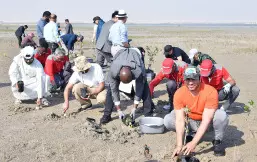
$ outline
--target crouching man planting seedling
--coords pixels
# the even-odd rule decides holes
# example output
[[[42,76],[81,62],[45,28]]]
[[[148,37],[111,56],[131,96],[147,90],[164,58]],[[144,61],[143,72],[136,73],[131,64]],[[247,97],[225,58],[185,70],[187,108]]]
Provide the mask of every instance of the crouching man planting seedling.
[[[174,96],[174,109],[170,114],[166,115],[164,119],[164,123],[167,129],[176,131],[177,137],[177,145],[173,153],[173,157],[182,153],[188,155],[195,150],[198,143],[201,139],[205,132],[209,130],[214,129],[214,134],[213,147],[215,156],[225,156],[225,149],[222,144],[222,141],[224,136],[225,130],[228,124],[228,117],[226,112],[218,109],[218,94],[216,90],[211,86],[200,83],[200,77],[199,70],[194,67],[190,66],[185,70],[184,75],[185,85],[180,88],[176,92]],[[186,116],[184,112],[185,107],[189,108],[188,118],[189,116],[188,128],[189,130],[187,138],[187,143],[183,147],[183,141],[185,126],[185,118]]]

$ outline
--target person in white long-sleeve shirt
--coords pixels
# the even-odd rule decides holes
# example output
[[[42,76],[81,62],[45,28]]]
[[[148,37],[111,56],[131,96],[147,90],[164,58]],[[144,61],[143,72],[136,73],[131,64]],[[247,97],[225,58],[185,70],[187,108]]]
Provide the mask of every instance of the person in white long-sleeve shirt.
[[[44,37],[45,39],[48,43],[50,48],[51,48],[52,52],[53,54],[58,47],[59,47],[60,41],[59,35],[58,32],[58,26],[56,22],[57,20],[57,16],[55,14],[51,14],[50,18],[50,22],[49,23],[45,25],[44,30]]]
[[[96,33],[98,25],[96,24],[94,24],[93,30],[92,43],[96,42]]]
[[[37,99],[37,105],[40,106],[45,105],[43,106],[48,106],[49,102],[44,98],[43,97],[47,95],[48,83],[50,82],[46,80],[45,74],[43,68],[41,64],[38,60],[34,58],[34,54],[35,52],[33,47],[27,46],[21,50],[21,52],[19,55],[15,56],[9,70],[9,74],[11,82],[11,87],[13,94],[16,99],[15,103],[18,104],[22,102],[24,100],[30,100]],[[19,93],[19,89],[18,82],[22,80],[24,87],[22,92],[22,89]]]

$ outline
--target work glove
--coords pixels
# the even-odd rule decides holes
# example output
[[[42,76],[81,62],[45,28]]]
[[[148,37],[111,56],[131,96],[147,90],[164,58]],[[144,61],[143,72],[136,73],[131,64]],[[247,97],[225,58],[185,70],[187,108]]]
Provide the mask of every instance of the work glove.
[[[118,110],[119,118],[119,119],[123,119],[125,115],[124,114],[121,110]]]
[[[231,88],[231,84],[229,83],[227,83],[224,87],[223,85],[223,90],[227,95],[229,93]]]
[[[136,108],[133,108],[131,111],[130,115],[132,119],[132,121],[135,121],[135,118]]]

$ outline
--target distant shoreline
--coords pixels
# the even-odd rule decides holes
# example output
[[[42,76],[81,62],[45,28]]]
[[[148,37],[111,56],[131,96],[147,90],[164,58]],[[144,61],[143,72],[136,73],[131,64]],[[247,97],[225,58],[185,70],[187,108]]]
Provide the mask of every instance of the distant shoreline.
[[[127,26],[147,26],[149,27],[153,26],[170,27],[257,27],[257,23],[127,23]],[[16,26],[26,24],[31,26],[35,26],[36,24],[36,22],[32,23],[34,22],[1,22],[0,20],[0,26]],[[91,23],[73,23],[72,22],[73,26],[80,27],[89,27],[94,25]],[[64,25],[64,23],[60,23],[63,25]]]

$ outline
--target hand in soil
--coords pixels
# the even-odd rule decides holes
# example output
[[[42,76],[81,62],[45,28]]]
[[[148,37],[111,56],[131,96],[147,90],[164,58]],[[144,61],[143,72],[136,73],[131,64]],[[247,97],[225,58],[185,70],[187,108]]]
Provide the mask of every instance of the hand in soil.
[[[181,153],[182,147],[183,146],[177,146],[174,151],[172,155],[172,158],[174,158],[174,157],[179,155]]]
[[[182,152],[184,152],[184,155],[188,155],[195,150],[196,144],[195,143],[191,141],[192,142],[187,143],[182,149]]]

